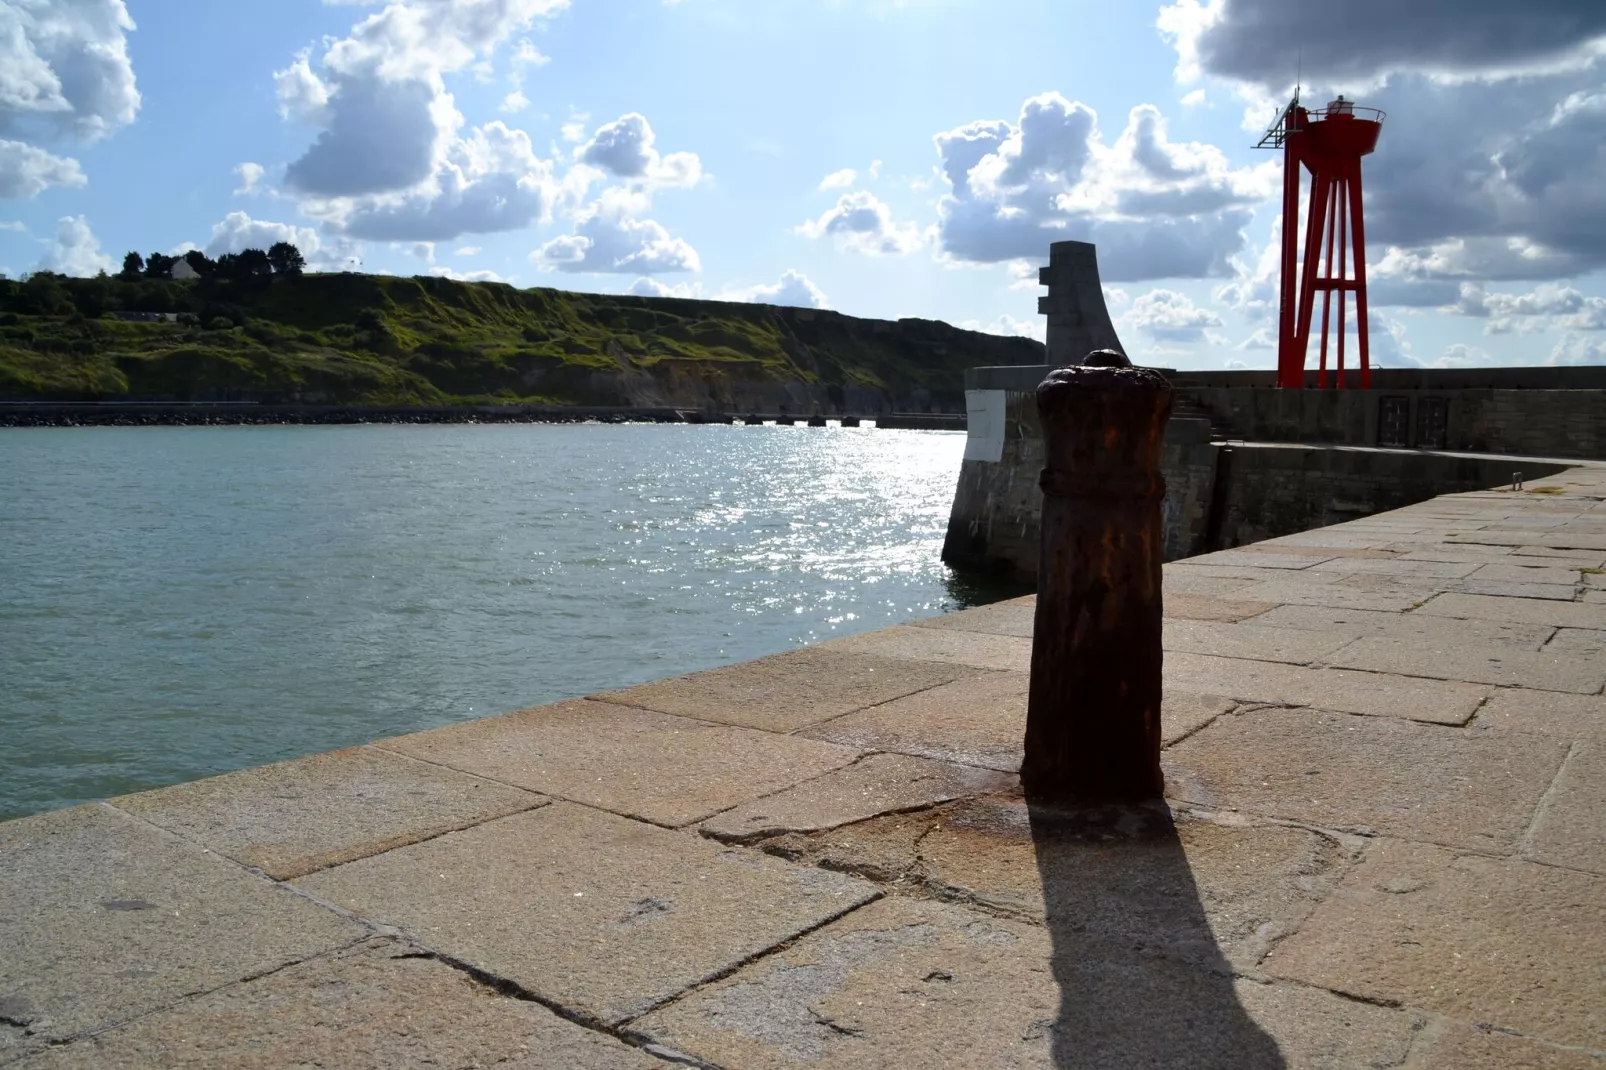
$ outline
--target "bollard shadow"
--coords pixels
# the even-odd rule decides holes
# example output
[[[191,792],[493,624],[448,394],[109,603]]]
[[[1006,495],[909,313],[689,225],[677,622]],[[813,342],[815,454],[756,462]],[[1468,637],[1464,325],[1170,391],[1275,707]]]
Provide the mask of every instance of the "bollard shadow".
[[[1254,1022],[1239,1000],[1227,958],[1216,942],[1175,821],[1164,804],[1074,807],[1028,801],[1027,807],[1052,947],[1052,971],[1060,993],[1058,1016],[1051,1027],[1053,1066],[1067,1070],[1146,1068],[1270,1070],[1287,1066],[1275,1041]]]

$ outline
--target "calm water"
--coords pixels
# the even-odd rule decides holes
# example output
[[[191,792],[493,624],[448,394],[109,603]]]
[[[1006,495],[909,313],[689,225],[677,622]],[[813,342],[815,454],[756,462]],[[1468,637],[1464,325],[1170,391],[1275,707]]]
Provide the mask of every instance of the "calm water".
[[[476,427],[212,428],[0,430],[0,819],[763,655],[804,643],[929,615],[986,597],[955,583],[937,559],[963,447],[963,434],[868,429],[633,425]]]

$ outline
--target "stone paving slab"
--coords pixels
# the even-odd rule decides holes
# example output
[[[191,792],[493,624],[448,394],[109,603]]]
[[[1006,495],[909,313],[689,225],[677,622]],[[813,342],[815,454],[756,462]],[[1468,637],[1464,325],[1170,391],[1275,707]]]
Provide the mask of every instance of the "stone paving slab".
[[[544,804],[542,796],[369,747],[356,747],[113,799],[113,805],[279,880],[283,880]]]
[[[1475,724],[1482,726],[1542,733],[1568,740],[1594,738],[1606,739],[1606,697],[1510,688],[1497,689],[1479,710]]]
[[[1369,574],[1428,580],[1455,579],[1475,574],[1488,566],[1477,562],[1458,562],[1409,560],[1401,558],[1367,558],[1339,557],[1312,567],[1316,573]]]
[[[911,626],[944,630],[968,631],[1029,638],[1034,634],[1035,603],[1006,602],[993,604],[910,622]]]
[[[1547,558],[1566,562],[1570,567],[1589,568],[1598,568],[1606,566],[1606,553],[1598,552],[1530,546],[1513,547],[1512,554],[1516,557],[1545,559]]]
[[[1582,570],[1549,563],[1527,565],[1510,563],[1484,564],[1467,578],[1481,580],[1566,585],[1573,585],[1580,582]]]
[[[142,1067],[199,1070],[272,1070],[289,1065],[357,1070],[495,1066],[513,1070],[648,1070],[671,1065],[607,1036],[569,1022],[538,1004],[497,994],[460,971],[421,954],[412,945],[377,938],[355,948],[306,961],[271,974],[224,989],[24,1061],[19,1070],[102,1070],[109,1067]]]
[[[17,1052],[115,1024],[163,1007],[184,996],[204,992],[365,938],[369,931],[226,860],[106,806],[86,805],[0,824],[0,1033],[10,1033],[3,1043]]]
[[[1260,575],[1239,575],[1253,571],[1245,569],[1236,570],[1230,575],[1216,575],[1205,569],[1190,570],[1176,565],[1166,565],[1163,574],[1163,590],[1168,599],[1176,595],[1194,595],[1206,597],[1223,597],[1258,581]]]
[[[1494,596],[1452,592],[1440,594],[1423,605],[1416,611],[1425,615],[1477,619],[1589,629],[1606,629],[1606,607],[1550,600]]]
[[[744,841],[785,832],[831,829],[889,812],[918,809],[976,794],[1011,790],[1019,784],[1016,776],[996,771],[897,754],[876,754],[854,764],[722,813],[702,824],[701,831],[727,841]]]
[[[874,886],[855,877],[791,864],[684,832],[670,831],[570,803],[555,804],[311,875],[295,883],[313,894],[372,921],[401,928],[425,947],[516,985],[590,1020],[616,1025],[685,990],[879,895]]]
[[[785,857],[919,887],[939,896],[1042,923],[1050,906],[1091,934],[1116,944],[1137,945],[1208,968],[1218,968],[1223,956],[1238,970],[1252,970],[1275,941],[1296,929],[1342,871],[1359,838],[1326,836],[1306,829],[1246,819],[1232,814],[1207,815],[1142,808],[1061,814],[1025,803],[1017,793],[976,797],[919,813],[891,815],[816,834],[782,834],[760,845]]]
[[[802,735],[865,750],[880,750],[1012,772],[1019,770],[1027,711],[1029,678],[1027,674],[998,672],[964,680],[841,717],[802,731]],[[1205,725],[1235,705],[1229,698],[1170,689],[1162,695],[1162,742],[1168,745]]]
[[[1523,856],[1532,860],[1606,875],[1606,760],[1606,740],[1595,739],[1576,744],[1543,802],[1524,845]]]
[[[1234,598],[1246,601],[1256,601],[1284,605],[1305,605],[1393,612],[1403,612],[1412,609],[1433,596],[1434,590],[1370,590],[1339,583],[1340,574],[1328,573],[1319,577],[1333,582],[1314,582],[1318,577],[1298,582],[1279,580],[1253,584],[1234,592]]]
[[[1346,992],[1364,999],[1393,1000],[1556,1043],[1598,1049],[1606,1047],[1606,884],[1600,877],[1526,862],[1457,853],[1437,847],[1386,840],[1376,843],[1303,927],[1271,952],[1265,967],[1276,975]]]
[[[901,626],[897,626],[830,641],[815,649],[831,649],[900,660],[929,661],[991,670],[1029,671],[1032,645],[1029,637]]]
[[[1426,616],[1416,613],[1397,613],[1319,606],[1283,605],[1256,617],[1252,621],[1255,627],[1298,629],[1340,634],[1351,638],[1380,637],[1417,642],[1462,642],[1493,643],[1521,650],[1539,650],[1554,634],[1552,626]]]
[[[782,733],[974,674],[978,671],[969,667],[867,655],[842,650],[812,647],[591,697],[703,720]]]
[[[1572,603],[1578,593],[1576,585],[1567,585],[1513,581],[1481,580],[1470,578],[1457,585],[1456,590],[1473,595],[1488,595],[1512,598],[1543,599]]]
[[[1357,639],[1330,658],[1332,666],[1382,673],[1587,694],[1598,694],[1606,683],[1606,659],[1594,659],[1548,648],[1538,651],[1524,651],[1501,645],[1462,641],[1423,641],[1408,644],[1395,637],[1366,637]]]
[[[1533,733],[1493,730],[1466,732],[1401,719],[1324,713],[1303,709],[1259,708],[1223,716],[1165,753],[1169,797],[1214,809],[1235,809],[1332,828],[1349,828],[1479,850],[1509,852],[1517,846],[1570,748],[1566,741]]]
[[[1564,629],[1558,629],[1544,648],[1545,652],[1565,655],[1571,657],[1593,659],[1606,657],[1606,630],[1578,629]]]
[[[1257,625],[1207,621],[1166,620],[1162,631],[1165,652],[1204,654],[1241,659],[1282,662],[1303,665],[1322,659],[1352,641],[1352,636],[1308,630],[1291,630],[1262,627]]]
[[[1220,551],[1188,559],[1191,564],[1201,564],[1231,566],[1242,566],[1261,569],[1300,570],[1316,566],[1333,555],[1301,553],[1298,548],[1290,548],[1283,552],[1263,545],[1259,548],[1250,548]]]
[[[1488,685],[1423,679],[1359,671],[1308,667],[1178,652],[1165,657],[1163,669],[1166,686],[1179,691],[1224,695],[1241,701],[1303,706],[1382,717],[1398,717],[1456,725],[1467,723],[1491,689]]]
[[[849,1068],[953,1067],[1235,1068],[1384,1066],[1398,1064],[1410,1047],[1412,1016],[1290,986],[1269,986],[1240,981],[1128,947],[1103,945],[1066,924],[1044,928],[996,919],[946,904],[889,898],[846,917],[792,946],[635,1023],[636,1028],[667,1046],[728,1066],[775,1068],[805,1064]]]
[[[1258,616],[1274,608],[1270,603],[1235,601],[1195,594],[1177,593],[1167,590],[1164,595],[1163,612],[1166,619],[1211,620],[1235,622]]]
[[[1603,1061],[1575,1048],[1571,1050],[1465,1023],[1455,1022],[1447,1026],[1418,1064],[1422,1070],[1600,1070]]]
[[[845,747],[726,725],[717,725],[607,702],[572,700],[504,716],[473,721],[383,741],[376,746],[510,784],[668,826],[688,825],[742,802],[786,788],[855,761],[860,752]]]

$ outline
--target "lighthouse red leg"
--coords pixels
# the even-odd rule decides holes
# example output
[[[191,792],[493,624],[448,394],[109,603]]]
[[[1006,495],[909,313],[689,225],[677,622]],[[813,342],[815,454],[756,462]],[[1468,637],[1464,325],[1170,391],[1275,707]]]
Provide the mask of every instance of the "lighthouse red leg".
[[[1299,316],[1294,346],[1297,364],[1293,367],[1300,387],[1304,385],[1304,368],[1309,341],[1317,271],[1321,249],[1321,237],[1332,184],[1331,177],[1317,172],[1314,179],[1307,217],[1304,257],[1299,280]]]
[[[1350,210],[1355,270],[1355,290],[1359,357],[1362,389],[1370,389],[1371,383],[1369,356],[1369,328],[1366,284],[1365,249],[1362,203],[1361,168],[1357,163],[1351,177]]]

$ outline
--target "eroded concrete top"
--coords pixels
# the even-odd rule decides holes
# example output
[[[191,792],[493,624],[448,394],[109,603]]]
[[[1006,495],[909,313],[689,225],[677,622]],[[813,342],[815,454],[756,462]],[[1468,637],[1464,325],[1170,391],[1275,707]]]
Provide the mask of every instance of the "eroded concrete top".
[[[1024,598],[689,676],[0,824],[0,1063],[31,1067],[509,1066],[928,1067],[1366,1067],[1603,1069],[1606,1022],[1606,468],[1569,470],[1527,490],[1450,495],[1388,514],[1166,565],[1165,807],[1056,813],[1026,805],[1017,792],[1034,605]]]

